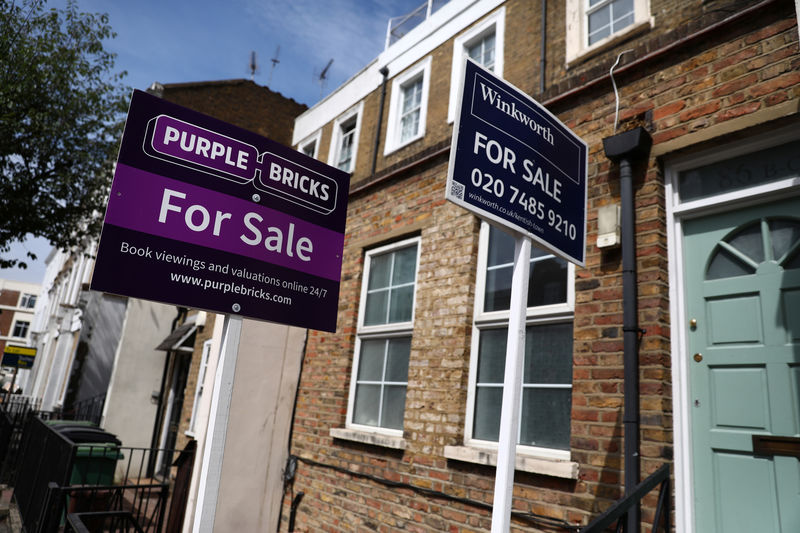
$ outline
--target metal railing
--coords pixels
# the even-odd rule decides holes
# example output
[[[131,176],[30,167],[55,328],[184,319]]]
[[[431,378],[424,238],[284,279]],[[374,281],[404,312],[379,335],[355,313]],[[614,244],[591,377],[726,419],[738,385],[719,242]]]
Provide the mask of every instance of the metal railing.
[[[660,485],[658,501],[653,522],[652,533],[656,532],[663,519],[663,531],[669,533],[671,529],[670,482],[669,471],[669,465],[665,464],[634,488],[629,495],[617,502],[587,526],[581,529],[579,533],[601,533],[616,522],[616,529],[618,533],[626,530],[625,524],[628,513],[633,507],[640,504],[641,500],[657,486]]]
[[[156,454],[172,454],[176,450],[127,447],[121,446],[114,436],[100,431],[111,443],[74,442],[66,435],[76,434],[48,423],[39,417],[34,417],[29,420],[24,433],[13,496],[16,501],[25,530],[29,533],[49,533],[59,531],[67,521],[67,515],[88,512],[128,512],[140,529],[146,532],[161,532],[169,514],[183,513],[183,509],[168,510],[169,484],[166,480],[147,478],[146,471],[149,458]],[[77,426],[81,440],[86,432],[98,432],[95,426]],[[183,461],[190,469],[193,461]]]
[[[409,13],[404,15],[391,18],[388,23],[385,42],[385,48],[389,47],[409,32],[428,18],[435,12],[451,0],[428,0]]]

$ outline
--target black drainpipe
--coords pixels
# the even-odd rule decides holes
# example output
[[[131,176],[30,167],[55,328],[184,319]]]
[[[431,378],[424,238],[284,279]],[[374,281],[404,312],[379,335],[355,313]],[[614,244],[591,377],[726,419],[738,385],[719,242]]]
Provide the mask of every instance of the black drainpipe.
[[[389,72],[388,67],[384,66],[379,71],[383,76],[378,119],[376,129],[371,173],[374,177],[376,170],[381,128],[385,101],[387,81]]]
[[[639,432],[640,423],[639,390],[639,367],[638,350],[640,330],[638,323],[638,307],[635,229],[635,207],[633,189],[633,164],[636,160],[647,159],[652,142],[651,135],[643,128],[638,128],[608,137],[603,139],[605,154],[612,162],[619,164],[621,210],[621,235],[623,290],[624,392],[624,472],[625,496],[629,495],[640,481]],[[628,512],[626,532],[636,533],[640,531],[641,511],[639,502]]]

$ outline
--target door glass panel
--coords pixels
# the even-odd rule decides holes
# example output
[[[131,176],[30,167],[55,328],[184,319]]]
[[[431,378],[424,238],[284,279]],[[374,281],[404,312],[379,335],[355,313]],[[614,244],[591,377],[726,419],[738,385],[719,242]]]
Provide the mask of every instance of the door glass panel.
[[[784,269],[800,268],[800,224],[793,219],[757,219],[725,238],[716,248],[706,273],[706,280],[712,280],[754,274],[758,265],[766,261],[779,261]],[[770,257],[765,256],[768,250]]]
[[[734,258],[726,251],[718,248],[717,252],[710,264],[707,272],[706,279],[711,280],[754,274],[755,270],[753,268]]]
[[[760,223],[755,223],[739,232],[728,241],[729,244],[757,263],[764,262],[764,248],[762,238],[761,226]]]
[[[681,201],[695,200],[794,177],[800,175],[800,139],[785,144],[693,169],[681,172],[678,178],[678,188]]]

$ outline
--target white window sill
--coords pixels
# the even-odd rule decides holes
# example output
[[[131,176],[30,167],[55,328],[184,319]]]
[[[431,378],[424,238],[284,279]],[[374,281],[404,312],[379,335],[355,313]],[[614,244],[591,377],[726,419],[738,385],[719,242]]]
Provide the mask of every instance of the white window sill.
[[[537,457],[516,453],[515,468],[520,471],[568,479],[578,479],[579,469],[578,463],[571,461]],[[489,466],[497,466],[497,454],[496,450],[464,446],[444,446],[444,458]]]
[[[333,438],[363,443],[392,449],[405,450],[407,447],[407,442],[404,438],[388,435],[382,433],[342,428],[331,428],[329,434]]]

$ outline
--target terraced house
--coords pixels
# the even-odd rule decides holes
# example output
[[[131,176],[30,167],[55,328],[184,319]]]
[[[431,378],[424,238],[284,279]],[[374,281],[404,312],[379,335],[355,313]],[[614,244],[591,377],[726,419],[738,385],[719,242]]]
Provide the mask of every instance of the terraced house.
[[[531,254],[523,389],[513,494],[511,531],[577,531],[598,518],[636,485],[666,465],[669,529],[688,532],[800,531],[800,226],[800,59],[797,4],[789,0],[455,0],[429,2],[403,24],[390,25],[385,50],[351,79],[295,120],[293,142],[298,150],[352,173],[337,332],[309,334],[296,404],[282,514],[280,531],[488,531],[491,521],[514,244],[513,237],[444,199],[452,132],[466,56],[535,98],[589,145],[586,267],[578,267],[536,247]],[[656,520],[658,489],[643,498],[639,521],[649,529]]]

